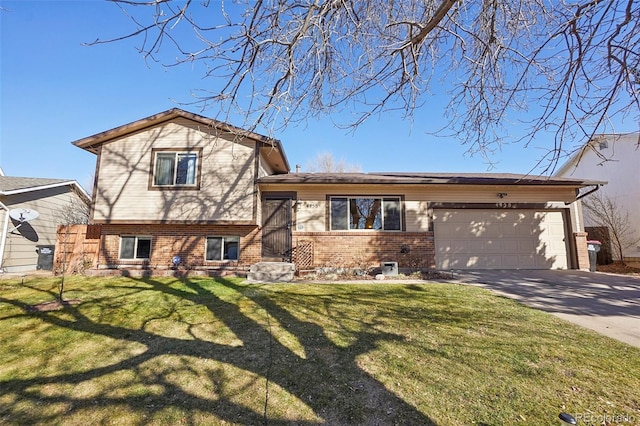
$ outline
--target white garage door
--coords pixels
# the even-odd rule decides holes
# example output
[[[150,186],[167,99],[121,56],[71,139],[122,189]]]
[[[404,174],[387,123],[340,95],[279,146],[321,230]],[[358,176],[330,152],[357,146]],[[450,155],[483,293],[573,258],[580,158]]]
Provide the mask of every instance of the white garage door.
[[[512,210],[443,209],[434,209],[434,235],[436,254],[436,268],[443,269],[563,269],[568,268],[564,218],[561,211]]]

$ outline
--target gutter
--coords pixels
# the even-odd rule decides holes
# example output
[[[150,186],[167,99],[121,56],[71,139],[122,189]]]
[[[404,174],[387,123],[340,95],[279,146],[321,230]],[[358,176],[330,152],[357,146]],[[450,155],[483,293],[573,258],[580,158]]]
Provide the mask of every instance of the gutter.
[[[601,184],[596,184],[593,188],[585,193],[581,194],[580,195],[576,197],[575,201],[579,200],[595,192],[601,188],[599,187],[603,185]],[[570,203],[564,203],[567,204],[572,204]]]
[[[2,235],[0,239],[0,274],[3,270],[3,265],[6,242],[8,232],[9,218],[9,209],[4,203],[0,202],[0,207],[6,211],[5,216],[4,222],[2,230]]]

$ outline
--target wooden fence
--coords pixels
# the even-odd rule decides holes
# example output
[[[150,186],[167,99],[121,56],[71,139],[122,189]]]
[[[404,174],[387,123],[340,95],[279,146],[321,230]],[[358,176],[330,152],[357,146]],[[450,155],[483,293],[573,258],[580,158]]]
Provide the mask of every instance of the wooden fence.
[[[100,225],[60,225],[57,229],[57,234],[55,248],[55,256],[53,269],[55,273],[82,273],[87,269],[94,268],[98,260],[98,256],[100,247],[100,241],[101,229]]]

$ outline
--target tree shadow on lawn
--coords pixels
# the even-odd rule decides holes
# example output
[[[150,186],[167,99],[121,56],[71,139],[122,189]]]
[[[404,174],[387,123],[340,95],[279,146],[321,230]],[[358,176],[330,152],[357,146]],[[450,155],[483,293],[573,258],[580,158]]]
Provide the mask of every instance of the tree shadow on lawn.
[[[259,289],[238,285],[231,281],[218,278],[217,283],[235,292],[246,302],[258,305],[264,312],[265,320],[261,323],[243,312],[239,304],[226,301],[203,286],[204,281],[183,280],[188,292],[148,278],[134,281],[141,285],[122,287],[122,291],[159,292],[169,298],[188,301],[209,311],[242,342],[238,345],[222,344],[196,338],[189,340],[159,335],[144,329],[147,320],[138,330],[94,320],[83,313],[83,304],[65,307],[64,311],[28,313],[44,322],[57,327],[142,345],[143,349],[111,365],[89,367],[84,371],[23,379],[15,378],[0,382],[0,401],[12,401],[0,411],[0,420],[18,424],[60,422],[67,416],[90,414],[97,407],[131,411],[139,424],[148,423],[172,406],[187,417],[180,420],[185,423],[198,423],[198,419],[214,417],[225,422],[244,424],[410,424],[435,425],[434,421],[400,398],[358,365],[357,357],[374,349],[383,342],[403,340],[402,336],[367,327],[358,332],[351,332],[350,345],[343,347],[330,340],[321,326],[294,316]],[[107,380],[109,375],[148,370],[148,365],[161,362],[167,356],[172,357],[172,365],[154,373],[137,374],[134,379],[137,385],[157,391],[138,395],[106,389],[87,398],[80,398],[61,392],[49,393],[47,388],[80,386],[96,380]],[[228,389],[238,389],[237,379],[218,368],[196,374],[204,387],[212,387],[208,395],[187,390],[177,383],[173,374],[194,373],[198,366],[189,366],[190,360],[227,364],[243,371],[244,389],[237,392],[253,392],[252,398],[264,404],[264,410],[239,402],[238,395]],[[286,331],[295,336],[305,356],[281,343],[271,332],[271,322],[286,326]],[[291,402],[298,406],[304,405],[313,414],[303,416],[296,412],[285,416],[269,414],[282,409],[273,405],[283,403],[283,391],[294,398]],[[29,405],[64,407],[63,414],[55,410],[24,410]],[[29,306],[13,300],[1,299],[28,312]],[[110,306],[104,298],[100,300],[101,306]],[[185,357],[181,363],[173,357]],[[263,394],[256,397],[256,388]],[[88,306],[95,301],[87,300]]]

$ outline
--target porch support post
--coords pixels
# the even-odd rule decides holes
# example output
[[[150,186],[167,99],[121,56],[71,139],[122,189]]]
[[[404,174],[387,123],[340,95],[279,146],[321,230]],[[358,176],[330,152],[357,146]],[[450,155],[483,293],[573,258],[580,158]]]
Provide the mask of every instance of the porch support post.
[[[577,263],[577,269],[585,271],[589,271],[590,267],[589,256],[587,246],[587,232],[575,232],[574,235]]]

